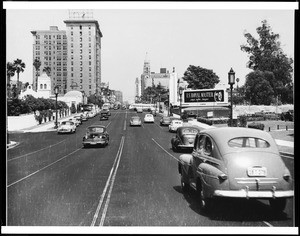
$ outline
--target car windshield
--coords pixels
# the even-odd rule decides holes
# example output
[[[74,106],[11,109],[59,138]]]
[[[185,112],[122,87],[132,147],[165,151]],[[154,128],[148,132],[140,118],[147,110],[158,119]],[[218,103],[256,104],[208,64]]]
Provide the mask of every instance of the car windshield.
[[[138,117],[133,117],[132,120],[135,121],[139,121],[141,119]]]
[[[182,124],[182,122],[180,121],[173,121],[173,124]]]
[[[266,148],[270,147],[270,144],[266,141],[262,139],[258,138],[250,137],[239,137],[237,138],[236,138],[229,140],[228,144],[230,147],[239,148]]]
[[[74,123],[70,121],[64,121],[60,124],[63,125],[73,125]]]
[[[169,121],[172,120],[168,117],[164,117],[163,120],[165,121]]]
[[[102,127],[89,127],[88,130],[88,132],[103,133],[104,132],[104,128]]]
[[[152,115],[151,114],[147,114],[146,117],[152,117]]]

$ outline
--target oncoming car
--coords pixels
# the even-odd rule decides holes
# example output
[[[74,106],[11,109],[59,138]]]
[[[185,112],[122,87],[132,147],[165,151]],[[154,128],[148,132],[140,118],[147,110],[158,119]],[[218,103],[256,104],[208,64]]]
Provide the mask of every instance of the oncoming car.
[[[145,114],[144,121],[146,123],[154,123],[154,116],[151,114]]]
[[[282,212],[286,206],[287,198],[292,198],[294,194],[293,180],[289,171],[282,160],[275,142],[271,135],[267,132],[261,130],[238,127],[225,127],[202,130],[196,136],[192,154],[182,154],[179,159],[178,166],[178,170],[181,175],[181,187],[184,192],[190,187],[197,191],[202,209],[209,209],[212,205],[212,201],[219,198],[231,198],[262,199],[269,200],[270,205],[275,212]]]
[[[171,139],[172,150],[176,152],[177,151],[185,150],[192,151],[192,150],[194,146],[194,142],[196,135],[200,130],[200,128],[196,126],[193,126],[189,125],[191,126],[186,126],[180,127],[177,129],[176,136]]]
[[[62,121],[57,129],[57,132],[58,134],[63,133],[75,133],[76,131],[76,126],[74,122],[70,121]]]
[[[175,120],[172,120],[169,126],[169,132],[176,132],[178,127],[184,126],[183,125],[183,121],[178,119],[173,119]]]
[[[141,118],[138,116],[133,116],[132,118],[131,116],[130,122],[130,126],[141,126],[142,122],[141,123]]]
[[[96,145],[107,146],[109,142],[109,135],[105,126],[99,125],[92,125],[87,128],[85,136],[83,138],[83,147],[92,146]]]

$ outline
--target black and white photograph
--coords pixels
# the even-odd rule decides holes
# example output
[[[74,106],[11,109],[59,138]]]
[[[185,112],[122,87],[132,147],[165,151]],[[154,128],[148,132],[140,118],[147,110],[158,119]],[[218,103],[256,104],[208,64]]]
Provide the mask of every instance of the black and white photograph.
[[[59,2],[3,1],[1,28],[5,34],[6,107],[6,158],[1,162],[4,186],[1,231],[6,234],[56,233],[95,234],[234,234],[298,234],[294,154],[295,50],[299,2],[267,2],[101,1]]]

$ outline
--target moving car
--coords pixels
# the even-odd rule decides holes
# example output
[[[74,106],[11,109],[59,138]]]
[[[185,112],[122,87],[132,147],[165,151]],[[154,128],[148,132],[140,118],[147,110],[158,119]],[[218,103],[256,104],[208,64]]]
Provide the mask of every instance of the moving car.
[[[178,152],[176,151],[184,150],[188,150],[191,152],[194,146],[194,141],[197,133],[200,132],[201,129],[199,127],[190,125],[188,126],[179,127],[177,130],[176,136],[171,139],[171,143],[173,151]]]
[[[139,108],[136,108],[137,113],[143,113],[143,109],[141,107],[137,107]]]
[[[58,125],[57,132],[58,134],[63,133],[75,133],[76,131],[76,126],[74,122],[70,121],[62,121],[59,126]]]
[[[287,198],[292,198],[294,194],[293,180],[289,171],[282,160],[275,142],[271,135],[267,132],[260,130],[241,127],[224,127],[202,130],[196,136],[192,154],[182,154],[179,159],[178,166],[178,170],[181,175],[181,187],[184,192],[190,187],[197,191],[202,208],[208,210],[212,204],[213,199],[224,198],[266,199],[267,199],[275,212],[282,212],[286,206]]]
[[[108,120],[109,118],[108,112],[106,111],[101,111],[100,114],[100,120],[104,120],[102,119]]]
[[[178,119],[173,119],[175,120],[172,120],[169,126],[169,132],[176,132],[178,127],[184,126],[183,125],[183,121]]]
[[[107,146],[109,142],[109,135],[105,126],[99,125],[92,125],[87,128],[85,136],[83,138],[83,147],[99,145],[103,146]]]
[[[83,121],[87,121],[88,119],[87,112],[86,114],[85,112],[81,114],[82,120]]]
[[[130,126],[141,126],[142,122],[141,123],[141,118],[138,116],[133,116],[132,118],[131,116],[130,122]]]
[[[77,115],[73,117],[79,122],[77,123],[82,124],[82,116],[81,115]]]
[[[162,117],[160,121],[160,125],[163,126],[170,125],[171,121],[171,118],[167,116],[163,116],[165,117]]]
[[[144,121],[144,123],[154,123],[154,116],[151,114],[145,114]]]
[[[69,121],[72,121],[76,126],[76,127],[80,125],[80,121],[74,117],[70,118],[69,117]]]
[[[111,116],[111,114],[109,108],[106,107],[104,108],[99,112],[104,113],[105,113],[109,116]]]

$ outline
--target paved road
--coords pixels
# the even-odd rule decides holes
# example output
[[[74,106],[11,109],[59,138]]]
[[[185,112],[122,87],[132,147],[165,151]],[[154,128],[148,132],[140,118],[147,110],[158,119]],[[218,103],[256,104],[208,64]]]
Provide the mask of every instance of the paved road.
[[[183,194],[180,187],[180,179],[177,169],[177,159],[181,153],[175,153],[171,150],[170,139],[174,134],[169,133],[167,127],[159,127],[159,117],[155,118],[155,124],[144,124],[140,127],[129,127],[129,118],[137,113],[121,111],[113,111],[109,121],[100,121],[98,116],[87,121],[80,126],[75,134],[67,135],[58,135],[54,132],[12,134],[15,141],[20,141],[20,145],[8,151],[7,172],[7,222],[9,226],[273,226],[293,226],[294,216],[293,212],[294,204],[290,199],[284,214],[279,216],[272,213],[267,202],[253,200],[224,200],[219,202],[211,213],[207,214],[201,211],[198,199],[193,191]],[[107,126],[110,137],[110,144],[104,148],[91,148],[83,149],[81,142],[86,127],[92,124],[103,124]],[[293,159],[284,159],[294,176],[294,164]]]

